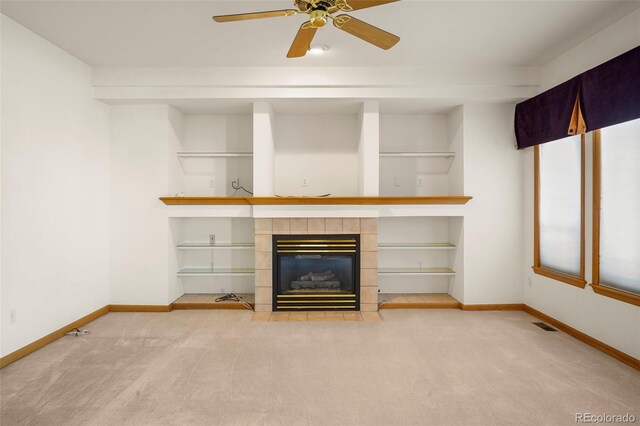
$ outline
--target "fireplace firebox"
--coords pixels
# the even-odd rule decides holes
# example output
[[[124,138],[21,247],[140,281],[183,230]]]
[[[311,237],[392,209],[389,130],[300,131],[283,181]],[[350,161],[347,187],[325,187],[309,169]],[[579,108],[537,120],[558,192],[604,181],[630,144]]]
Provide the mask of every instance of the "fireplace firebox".
[[[360,310],[360,258],[360,236],[353,234],[342,234],[338,235],[273,235],[273,311],[319,311],[323,310],[354,311]]]

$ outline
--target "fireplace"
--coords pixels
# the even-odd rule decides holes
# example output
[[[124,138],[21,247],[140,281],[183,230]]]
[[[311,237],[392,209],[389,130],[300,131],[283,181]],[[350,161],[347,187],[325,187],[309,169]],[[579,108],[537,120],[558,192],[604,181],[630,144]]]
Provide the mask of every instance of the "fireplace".
[[[356,311],[360,310],[360,236],[355,234],[325,235],[306,235],[273,235],[273,311],[318,311],[325,310]]]

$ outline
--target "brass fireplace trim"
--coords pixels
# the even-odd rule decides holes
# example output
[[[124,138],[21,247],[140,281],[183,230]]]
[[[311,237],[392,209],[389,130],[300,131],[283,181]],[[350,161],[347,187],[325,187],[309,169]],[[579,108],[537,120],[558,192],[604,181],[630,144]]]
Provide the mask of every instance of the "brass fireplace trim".
[[[289,298],[294,297],[292,298],[309,297],[353,297],[357,296],[354,294],[350,294],[342,293],[338,294],[338,293],[334,294],[328,293],[330,294],[307,294],[285,295],[277,295],[278,298]]]
[[[302,248],[325,247],[354,247],[355,249],[355,243],[351,244],[352,243],[346,244],[348,243],[342,244],[302,244],[304,243],[296,244],[292,244],[278,243],[277,247],[282,248]]]
[[[327,254],[334,253],[354,253],[357,251],[353,250],[316,250],[312,249],[306,250],[303,249],[299,250],[277,250],[278,253],[329,253]]]
[[[271,302],[273,311],[300,310],[359,310],[360,296],[357,286],[360,272],[359,256],[360,246],[360,234],[321,234],[281,235],[272,234],[272,297]],[[347,275],[352,274],[353,276],[349,278],[351,288],[332,289],[326,288],[313,288],[293,291],[283,284],[281,289],[276,286],[280,279],[278,268],[281,259],[291,258],[295,261],[307,259],[322,259],[326,257],[332,258],[337,257],[350,259]],[[315,284],[319,287],[323,284]]]
[[[333,239],[328,239],[320,240],[322,239],[314,240],[308,240],[306,239],[302,240],[286,239],[276,240],[276,244],[303,243],[351,243],[355,244],[357,240],[353,239],[347,239],[343,240]]]
[[[280,300],[277,302],[278,304],[295,303],[302,303],[300,302],[307,303],[355,303],[355,299],[348,299],[346,300],[342,299],[340,300],[310,300],[306,301],[294,300]]]
[[[335,306],[293,306],[287,305],[286,308],[289,309],[344,309],[346,308],[351,309],[355,309],[355,305]]]

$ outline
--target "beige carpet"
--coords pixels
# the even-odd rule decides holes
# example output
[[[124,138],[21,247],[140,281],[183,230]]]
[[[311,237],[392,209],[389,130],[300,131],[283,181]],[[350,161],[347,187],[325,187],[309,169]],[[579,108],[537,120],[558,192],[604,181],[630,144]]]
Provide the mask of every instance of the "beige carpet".
[[[640,373],[560,332],[546,332],[531,324],[535,319],[522,312],[467,312],[456,310],[382,310],[383,322],[252,322],[250,311],[176,311],[169,313],[111,313],[86,326],[92,333],[86,337],[66,337],[1,370],[1,426],[24,424],[57,425],[75,424],[200,425],[273,424],[278,425],[443,424],[575,424],[576,412],[619,414],[631,413],[640,419]]]

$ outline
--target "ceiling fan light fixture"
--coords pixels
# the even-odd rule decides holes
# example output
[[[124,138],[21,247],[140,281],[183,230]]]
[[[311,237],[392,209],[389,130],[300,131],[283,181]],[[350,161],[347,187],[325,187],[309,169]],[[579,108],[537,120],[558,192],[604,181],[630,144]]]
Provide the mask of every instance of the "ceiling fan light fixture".
[[[324,10],[314,10],[309,14],[310,18],[309,21],[311,25],[311,27],[316,28],[320,28],[325,26],[327,22],[327,12]]]
[[[325,53],[329,50],[329,47],[325,45],[319,44],[315,44],[317,45],[311,45],[308,50],[308,53],[312,55],[317,56],[321,55]]]

